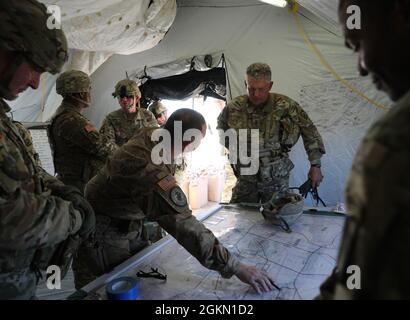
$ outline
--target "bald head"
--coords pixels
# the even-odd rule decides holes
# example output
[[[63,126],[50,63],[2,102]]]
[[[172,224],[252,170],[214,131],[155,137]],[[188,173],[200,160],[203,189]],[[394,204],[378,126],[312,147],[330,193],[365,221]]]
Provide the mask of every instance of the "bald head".
[[[176,139],[181,139],[183,148],[184,150],[194,139],[191,141],[182,141],[182,138],[188,130],[194,129],[201,135],[201,139],[205,136],[206,132],[206,122],[203,116],[198,112],[194,110],[186,108],[182,108],[172,113],[165,124],[163,129],[167,130],[171,135],[171,141],[173,146]],[[182,126],[182,137],[178,137],[175,131],[176,126],[177,128],[177,123],[180,123]]]

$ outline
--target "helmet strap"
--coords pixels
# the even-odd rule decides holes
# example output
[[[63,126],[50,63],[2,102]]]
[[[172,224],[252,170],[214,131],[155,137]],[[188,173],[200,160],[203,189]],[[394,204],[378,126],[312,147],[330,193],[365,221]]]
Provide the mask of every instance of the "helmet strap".
[[[70,94],[66,96],[65,99],[72,100],[73,100],[81,104],[81,108],[85,108],[90,106],[90,103],[73,95],[74,94]]]
[[[17,70],[21,65],[23,63],[26,61],[24,57],[21,53],[16,53],[11,59],[11,61],[8,66],[2,73],[2,78],[0,82],[0,96],[7,100],[11,100],[15,97],[11,95],[9,87],[12,80]]]

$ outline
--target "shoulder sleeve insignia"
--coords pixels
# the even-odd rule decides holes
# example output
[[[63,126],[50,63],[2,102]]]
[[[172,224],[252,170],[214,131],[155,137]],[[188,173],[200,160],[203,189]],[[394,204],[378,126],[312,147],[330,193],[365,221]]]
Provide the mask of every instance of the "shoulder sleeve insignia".
[[[181,188],[177,187],[173,187],[171,190],[170,195],[171,201],[176,205],[180,207],[185,207],[187,204],[187,199],[184,193]]]

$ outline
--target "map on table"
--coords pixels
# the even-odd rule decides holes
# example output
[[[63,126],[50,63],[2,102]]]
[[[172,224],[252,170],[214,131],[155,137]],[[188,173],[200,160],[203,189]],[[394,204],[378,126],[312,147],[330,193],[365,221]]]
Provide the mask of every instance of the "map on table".
[[[167,275],[167,281],[153,278],[140,278],[140,299],[157,300],[187,299],[191,300],[228,299],[236,300],[269,299],[313,299],[319,292],[319,287],[331,272],[335,265],[343,227],[345,221],[344,217],[304,214],[293,224],[291,233],[284,232],[279,227],[273,226],[263,220],[262,216],[256,211],[221,209],[203,222],[216,235],[225,246],[245,263],[255,265],[269,273],[281,290],[276,290],[263,294],[258,294],[249,286],[241,282],[235,276],[230,279],[223,279],[218,272],[209,270],[204,267],[181,246],[175,240],[171,243],[146,259],[137,267],[121,275],[135,277],[138,271],[150,272],[152,268],[158,268],[159,272]],[[105,296],[105,288],[100,288],[99,293]]]

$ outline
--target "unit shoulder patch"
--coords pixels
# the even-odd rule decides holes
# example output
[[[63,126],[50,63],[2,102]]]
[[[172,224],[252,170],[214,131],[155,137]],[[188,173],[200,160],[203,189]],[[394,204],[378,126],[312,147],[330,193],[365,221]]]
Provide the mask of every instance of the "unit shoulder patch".
[[[170,193],[170,197],[172,202],[176,205],[180,207],[185,207],[187,204],[187,199],[184,193],[181,188],[177,187],[173,187]]]

